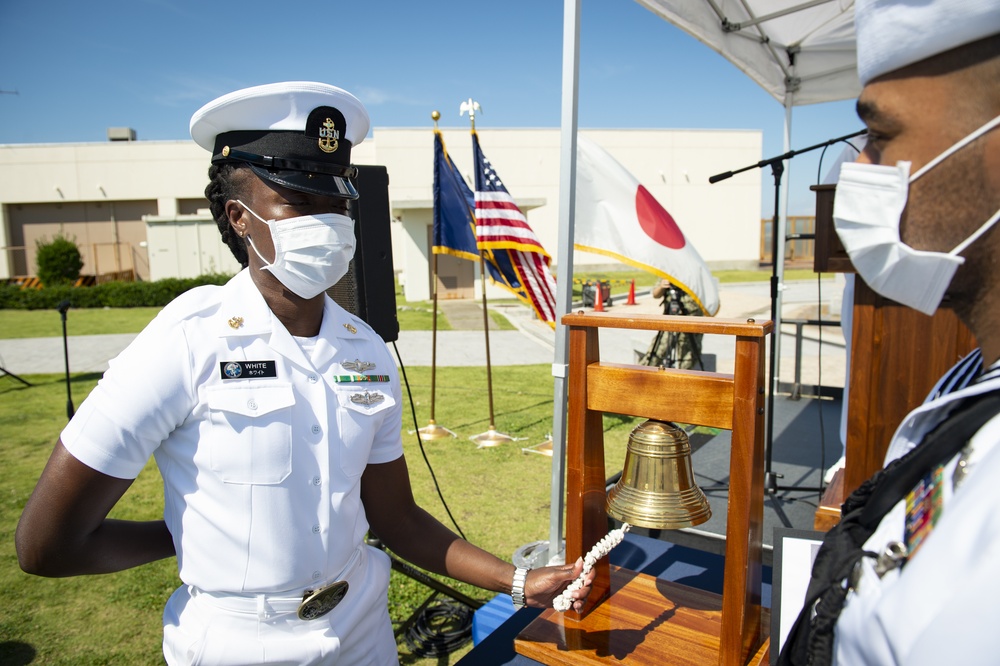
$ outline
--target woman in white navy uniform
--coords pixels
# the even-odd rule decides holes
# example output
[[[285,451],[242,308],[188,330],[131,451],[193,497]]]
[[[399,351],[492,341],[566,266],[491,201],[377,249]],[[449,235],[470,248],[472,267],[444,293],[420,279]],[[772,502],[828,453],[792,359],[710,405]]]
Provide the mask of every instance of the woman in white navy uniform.
[[[368,112],[353,95],[327,84],[295,82],[260,86],[227,94],[198,110],[191,120],[192,138],[213,154],[207,195],[225,241],[245,268],[223,287],[201,287],[175,298],[117,359],[65,429],[19,522],[16,538],[21,568],[40,575],[59,576],[114,572],[176,554],[182,586],[169,598],[164,613],[164,654],[168,664],[393,664],[398,660],[387,608],[388,557],[364,542],[369,527],[393,551],[421,567],[539,606],[548,605],[581,571],[582,563],[525,572],[460,539],[413,502],[401,440],[401,394],[395,364],[383,342],[366,324],[334,303],[324,292],[346,274],[354,249],[354,222],[347,214],[350,199],[357,199],[349,153],[369,132]],[[140,523],[106,518],[152,454],[165,482],[164,520]]]
[[[987,409],[974,425],[967,407],[1000,390],[1000,234],[995,227],[1000,214],[1000,5],[995,0],[857,0],[855,7],[859,75],[863,88],[856,107],[868,130],[867,144],[857,163],[842,166],[835,199],[834,220],[839,235],[861,279],[881,295],[930,315],[942,304],[953,309],[975,336],[981,348],[963,359],[941,379],[924,404],[904,418],[887,450],[886,465],[910,452],[944,458],[927,470],[917,465],[923,480],[886,496],[903,500],[884,503],[888,509],[861,547],[865,553],[845,581],[836,580],[829,590],[846,592],[846,602],[835,619],[832,658],[837,664],[1000,664],[1000,636],[997,607],[1000,597],[1000,445],[1000,416]],[[944,437],[931,434],[939,424],[968,422],[971,435]],[[815,628],[821,604],[809,607]]]

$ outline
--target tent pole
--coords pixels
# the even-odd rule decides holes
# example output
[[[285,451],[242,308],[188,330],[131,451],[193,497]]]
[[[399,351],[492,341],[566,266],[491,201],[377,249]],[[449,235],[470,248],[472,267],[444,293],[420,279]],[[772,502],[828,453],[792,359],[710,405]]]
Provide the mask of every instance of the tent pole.
[[[550,564],[564,563],[563,529],[565,497],[565,454],[568,352],[568,332],[560,320],[570,310],[572,299],[574,228],[576,193],[576,170],[578,109],[580,0],[564,0],[562,79],[562,109],[561,114],[559,219],[555,345],[552,373],[554,378],[554,390],[549,548],[548,559]]]

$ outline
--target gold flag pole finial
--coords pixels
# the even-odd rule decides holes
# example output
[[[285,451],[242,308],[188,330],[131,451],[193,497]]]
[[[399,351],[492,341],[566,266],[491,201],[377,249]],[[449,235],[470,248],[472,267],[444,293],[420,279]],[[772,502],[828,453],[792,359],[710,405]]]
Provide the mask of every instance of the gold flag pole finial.
[[[432,306],[433,310],[432,339],[431,388],[431,395],[430,416],[428,424],[417,431],[421,440],[431,441],[448,437],[458,437],[455,433],[435,422],[436,388],[436,350],[438,307],[438,292],[437,288],[438,278],[438,254],[433,252],[432,277],[433,289]],[[442,115],[436,110],[431,111],[431,117],[434,122],[434,130],[438,132],[438,121]]]

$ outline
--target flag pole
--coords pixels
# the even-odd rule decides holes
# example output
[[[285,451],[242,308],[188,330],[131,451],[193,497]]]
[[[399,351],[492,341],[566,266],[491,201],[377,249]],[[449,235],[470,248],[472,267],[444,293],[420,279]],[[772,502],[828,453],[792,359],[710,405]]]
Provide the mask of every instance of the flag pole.
[[[418,429],[419,437],[425,441],[430,441],[449,437],[456,437],[455,433],[437,424],[435,420],[436,386],[436,343],[438,312],[438,254],[432,250],[433,257],[432,261],[433,285],[432,306],[433,310],[432,321],[432,355],[431,378],[431,393],[430,416],[428,425]],[[437,124],[441,114],[435,109],[431,114],[435,131],[439,130]]]
[[[513,441],[513,437],[498,432],[495,427],[492,382],[492,375],[489,338],[489,317],[487,303],[485,262],[482,249],[480,247],[480,270],[484,325],[489,413],[489,426],[487,432],[469,437],[472,441],[476,442],[478,448],[490,447]],[[468,111],[471,125],[471,131],[475,133],[475,111],[481,111],[480,105],[471,98],[460,105],[460,116]]]

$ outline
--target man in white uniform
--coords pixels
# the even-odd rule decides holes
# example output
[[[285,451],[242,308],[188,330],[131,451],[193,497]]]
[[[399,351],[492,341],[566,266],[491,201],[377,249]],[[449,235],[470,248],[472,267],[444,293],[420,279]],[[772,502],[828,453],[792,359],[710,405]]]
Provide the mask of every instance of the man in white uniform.
[[[295,82],[266,85],[230,93],[202,107],[191,120],[192,138],[213,154],[206,194],[223,238],[245,269],[223,287],[201,287],[176,298],[118,358],[63,432],[24,512],[15,536],[22,569],[45,576],[110,573],[176,554],[182,586],[172,595],[164,610],[164,654],[168,664],[396,664],[396,648],[387,608],[389,557],[364,543],[369,528],[394,552],[423,568],[514,597],[521,605],[545,606],[581,572],[582,563],[525,572],[460,539],[413,502],[401,442],[401,394],[396,368],[383,341],[363,321],[345,311],[324,293],[345,275],[356,245],[348,205],[356,197],[349,151],[368,134],[369,117],[362,103],[346,91],[321,83]],[[143,523],[109,520],[106,516],[152,455],[164,478],[164,520]]]
[[[859,274],[876,292],[930,315],[940,306],[952,308],[974,334],[981,347],[944,376],[925,403],[905,418],[889,447],[886,465],[914,452],[880,474],[884,479],[911,462],[933,454],[942,460],[918,469],[917,481],[904,484],[884,502],[887,513],[873,523],[856,565],[827,589],[846,590],[846,601],[833,629],[832,658],[837,664],[1000,664],[1000,568],[1000,445],[1000,420],[995,403],[973,420],[970,407],[992,404],[990,393],[1000,391],[1000,232],[995,227],[1000,214],[1000,55],[1000,4],[995,0],[857,0],[856,7],[858,67],[863,89],[856,108],[868,128],[867,144],[857,163],[842,166],[833,213],[838,233]],[[822,604],[808,606],[814,632]],[[951,436],[962,427],[968,434]]]

